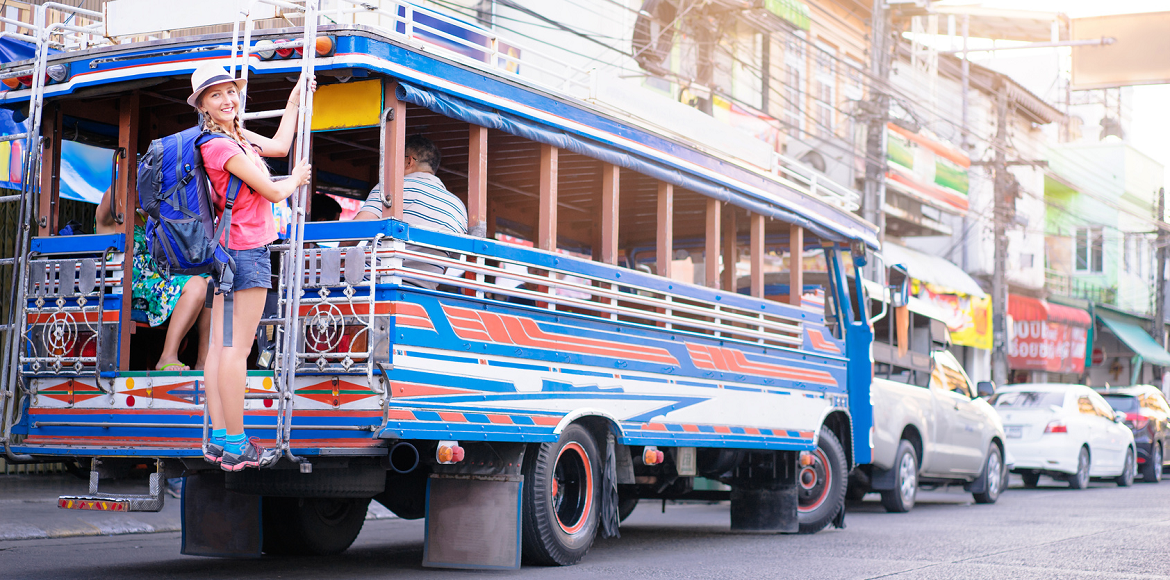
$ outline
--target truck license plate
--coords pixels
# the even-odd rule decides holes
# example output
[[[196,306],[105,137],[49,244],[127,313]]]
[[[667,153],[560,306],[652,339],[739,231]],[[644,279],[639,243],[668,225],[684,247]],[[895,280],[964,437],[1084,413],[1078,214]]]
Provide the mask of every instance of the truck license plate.
[[[1022,426],[1005,426],[1005,433],[1006,437],[1011,438],[1022,438]]]

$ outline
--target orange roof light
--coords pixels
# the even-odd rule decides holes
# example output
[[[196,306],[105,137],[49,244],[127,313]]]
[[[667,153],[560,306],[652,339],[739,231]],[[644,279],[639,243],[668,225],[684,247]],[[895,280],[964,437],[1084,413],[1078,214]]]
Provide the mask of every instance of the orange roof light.
[[[333,54],[335,47],[335,42],[333,37],[329,36],[321,36],[316,38],[315,44],[315,48],[317,56],[327,56]]]

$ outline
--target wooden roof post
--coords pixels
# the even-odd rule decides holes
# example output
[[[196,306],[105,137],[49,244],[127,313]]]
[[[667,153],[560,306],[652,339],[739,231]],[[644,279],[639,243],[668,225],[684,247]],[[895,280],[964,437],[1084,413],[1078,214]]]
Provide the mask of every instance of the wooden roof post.
[[[761,214],[750,214],[750,259],[751,271],[750,275],[751,287],[751,296],[758,298],[764,298],[764,277],[763,266],[765,250],[764,236],[765,232],[765,217]]]
[[[789,280],[789,303],[794,306],[800,307],[802,303],[803,287],[803,265],[802,260],[804,241],[804,231],[802,227],[792,223],[790,227],[789,246],[790,252],[789,269],[790,273]]]
[[[723,264],[722,277],[722,289],[733,293],[737,292],[738,230],[736,219],[737,210],[735,206],[728,205],[728,211],[722,213],[724,219],[722,260]]]
[[[123,214],[123,221],[117,228],[125,235],[126,245],[125,264],[132,263],[134,240],[133,232],[136,221],[137,196],[131,193],[137,191],[137,147],[139,132],[140,95],[137,90],[130,94],[121,97],[119,104],[119,147],[124,149],[125,155],[119,158],[117,165],[117,178],[113,197],[115,212]],[[119,370],[129,370],[130,336],[135,327],[131,314],[132,300],[129,299],[132,291],[129,277],[126,270],[122,282],[123,299],[121,303],[119,354]]]
[[[60,141],[62,118],[60,106],[49,106],[42,124],[42,135],[45,139],[40,158],[48,162],[41,167],[40,180],[41,178],[37,218],[38,236],[49,236],[56,232],[59,216],[59,181],[61,162],[61,145]]]
[[[382,140],[383,158],[381,180],[383,200],[390,200],[389,214],[383,210],[383,217],[402,220],[404,203],[403,188],[405,157],[406,122],[405,115],[405,103],[399,100],[396,93],[397,83],[388,83],[385,90],[386,116]]]
[[[716,289],[720,288],[719,271],[719,251],[721,232],[721,202],[713,198],[708,198],[706,202],[706,225],[704,262],[705,274],[704,278],[706,286]]]
[[[602,168],[601,231],[601,262],[616,266],[618,258],[619,208],[620,196],[620,167],[606,163]]]
[[[468,196],[468,230],[470,235],[478,237],[487,237],[487,194],[488,128],[472,124],[469,128]]]
[[[540,151],[539,199],[538,235],[537,248],[549,251],[555,251],[557,244],[557,203],[558,167],[558,148],[542,143]]]
[[[657,274],[668,278],[672,276],[671,268],[673,256],[673,185],[669,183],[660,181],[658,185],[657,200],[657,243],[656,266]]]

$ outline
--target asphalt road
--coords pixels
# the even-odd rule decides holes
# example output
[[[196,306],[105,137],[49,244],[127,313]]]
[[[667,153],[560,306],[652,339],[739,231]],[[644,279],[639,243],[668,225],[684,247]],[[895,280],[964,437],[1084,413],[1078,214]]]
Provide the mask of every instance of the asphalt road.
[[[1138,484],[1128,489],[1096,483],[1081,492],[1044,478],[1038,490],[1021,489],[1018,480],[995,506],[976,505],[959,489],[921,493],[915,510],[908,514],[886,514],[872,493],[864,502],[850,504],[846,529],[825,531],[812,536],[732,533],[728,530],[729,518],[727,505],[667,505],[664,514],[660,502],[643,502],[622,527],[621,539],[599,540],[580,564],[565,568],[525,567],[517,572],[481,572],[426,569],[421,567],[423,532],[421,521],[370,520],[350,551],[338,557],[246,560],[227,560],[179,556],[179,533],[163,533],[9,541],[0,542],[0,579],[117,578],[155,580],[166,578],[425,578],[507,577],[544,578],[765,578],[1026,579],[1170,578],[1170,481],[1159,485]]]

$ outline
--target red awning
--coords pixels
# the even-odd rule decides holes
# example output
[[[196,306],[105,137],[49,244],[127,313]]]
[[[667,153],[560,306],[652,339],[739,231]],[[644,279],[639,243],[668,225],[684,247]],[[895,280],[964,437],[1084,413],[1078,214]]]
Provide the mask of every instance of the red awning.
[[[1092,325],[1092,320],[1087,312],[1076,308],[1049,303],[1043,300],[1013,294],[1009,294],[1008,314],[1016,321],[1043,321],[1056,322],[1079,327],[1088,327]]]

